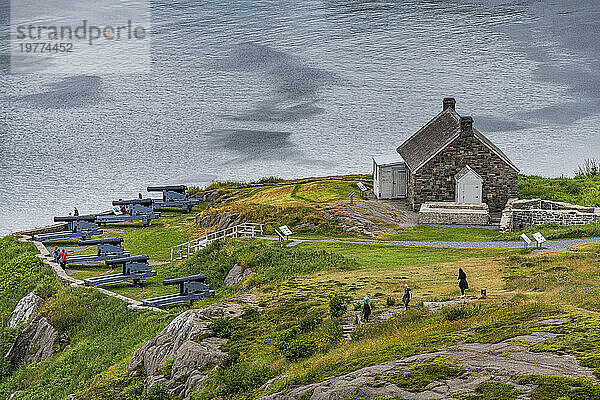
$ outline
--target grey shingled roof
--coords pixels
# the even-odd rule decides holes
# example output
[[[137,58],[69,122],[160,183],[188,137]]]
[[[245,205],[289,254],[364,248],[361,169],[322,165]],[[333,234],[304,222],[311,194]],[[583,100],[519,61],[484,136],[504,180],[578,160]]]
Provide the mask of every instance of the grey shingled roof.
[[[459,137],[460,131],[460,115],[450,108],[442,111],[397,148],[397,152],[402,156],[406,164],[413,173],[422,167],[425,163]],[[505,154],[486,137],[473,127],[474,136],[477,138],[518,172],[519,170]]]

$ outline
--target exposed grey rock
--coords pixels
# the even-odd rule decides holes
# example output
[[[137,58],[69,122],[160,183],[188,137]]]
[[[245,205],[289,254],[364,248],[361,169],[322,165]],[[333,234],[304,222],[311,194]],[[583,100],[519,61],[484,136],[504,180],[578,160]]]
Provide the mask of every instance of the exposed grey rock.
[[[534,324],[539,325],[559,325],[564,324],[570,321],[570,319],[568,318],[554,318],[550,319],[546,319],[538,321]]]
[[[462,297],[464,298],[459,298],[446,301],[432,302],[423,302],[423,306],[427,308],[431,312],[436,312],[440,310],[445,307],[451,307],[459,305],[464,303],[477,301],[477,297]]]
[[[11,364],[14,369],[22,365],[28,365],[34,362],[41,362],[46,360],[56,353],[59,349],[65,347],[69,342],[67,335],[62,335],[48,322],[46,318],[42,318],[29,324],[17,338],[9,350],[5,357]]]
[[[579,365],[575,357],[568,355],[558,355],[550,353],[532,352],[518,342],[535,342],[549,339],[555,335],[547,332],[535,332],[529,335],[520,336],[495,344],[471,343],[462,343],[435,352],[418,355],[380,365],[368,367],[317,383],[297,388],[288,393],[280,392],[261,397],[262,400],[297,400],[310,392],[310,400],[323,400],[349,398],[369,398],[381,396],[386,397],[396,396],[406,399],[450,399],[459,394],[470,393],[481,383],[490,380],[508,380],[515,376],[536,375],[571,377],[581,377],[596,381],[592,369]],[[385,380],[389,375],[408,372],[411,366],[431,360],[436,357],[445,357],[454,360],[457,366],[465,368],[466,372],[455,378],[431,382],[422,393],[412,393]],[[508,381],[520,390],[526,392],[525,396],[530,396],[534,386],[518,385]]]
[[[253,272],[250,268],[242,269],[241,265],[235,264],[230,270],[224,280],[225,286],[230,287],[237,286],[253,273]]]
[[[31,292],[20,300],[17,304],[8,321],[7,327],[12,328],[17,327],[21,323],[26,323],[30,321],[31,316],[35,314],[44,304],[44,300],[33,292]]]
[[[203,383],[207,375],[201,371],[208,366],[215,365],[222,365],[229,355],[225,352],[221,351],[220,347],[226,340],[213,337],[211,331],[208,327],[212,320],[220,318],[239,318],[247,307],[258,308],[258,298],[253,294],[244,294],[239,296],[231,297],[203,308],[189,310],[179,315],[153,339],[147,342],[135,352],[128,366],[129,374],[134,374],[139,366],[143,367],[148,374],[144,384],[147,389],[158,382],[177,396],[188,399],[191,393],[203,389]],[[159,372],[168,360],[173,360],[170,378],[163,377]]]
[[[227,213],[217,214],[213,216],[210,215],[202,217],[199,213],[196,217],[196,223],[205,228],[210,227],[215,227],[215,230],[220,230],[228,228],[233,226],[238,225],[244,222],[244,218],[240,214],[234,213],[231,214]]]
[[[18,398],[23,392],[24,391],[15,391],[17,392],[13,392],[9,397],[8,400],[13,400]]]

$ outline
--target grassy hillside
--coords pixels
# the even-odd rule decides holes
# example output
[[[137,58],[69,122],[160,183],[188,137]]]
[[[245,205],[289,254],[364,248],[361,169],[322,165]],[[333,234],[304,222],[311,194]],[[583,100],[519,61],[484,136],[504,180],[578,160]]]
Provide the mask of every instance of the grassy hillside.
[[[591,207],[600,207],[600,176],[577,176],[574,178],[548,178],[537,176],[531,176],[519,175],[518,188],[519,198],[526,199],[538,198],[559,201]]]
[[[69,287],[58,283],[35,255],[35,248],[12,237],[0,239],[0,316],[4,325],[19,298],[34,290],[48,301],[40,312],[62,333],[68,333],[72,345],[44,362],[13,370],[5,363],[0,366],[0,399],[6,399],[17,390],[22,391],[15,400],[64,399],[72,393],[79,400],[170,400],[170,396],[159,387],[143,392],[144,371],[131,378],[127,373],[127,364],[135,350],[165,327],[176,315],[191,308],[199,308],[233,295],[237,289],[223,286],[223,278],[235,263],[256,272],[244,284],[260,298],[261,313],[248,308],[240,320],[219,320],[210,327],[216,335],[229,341],[221,347],[231,355],[226,364],[210,371],[203,390],[193,394],[193,399],[252,399],[279,391],[287,391],[363,368],[461,343],[495,343],[515,336],[541,330],[559,335],[546,341],[523,344],[532,351],[572,355],[600,376],[600,303],[598,299],[599,245],[579,246],[574,254],[528,254],[520,250],[431,248],[361,243],[374,238],[342,230],[339,221],[329,218],[355,187],[355,182],[330,180],[286,185],[275,179],[268,179],[274,186],[227,189],[230,184],[214,184],[224,195],[216,202],[196,207],[193,214],[166,212],[146,230],[135,224],[110,226],[104,236],[124,236],[126,249],[133,254],[148,254],[152,261],[164,261],[154,267],[159,276],[149,279],[144,290],[128,284],[110,285],[109,289],[137,300],[176,292],[177,288],[160,284],[163,279],[204,272],[216,294],[214,298],[170,308],[163,312],[128,312],[124,303],[91,289]],[[239,239],[215,242],[186,260],[169,263],[169,247],[203,234],[194,217],[226,213],[242,213],[248,220],[265,223],[268,235],[278,226],[286,223],[301,238],[344,238],[346,242],[304,242],[291,247],[279,247],[276,241],[264,239]],[[481,384],[463,399],[514,399],[519,394],[507,382],[536,383],[535,400],[598,398],[600,391],[591,380],[533,377],[508,377],[506,381]],[[489,229],[427,226],[397,227],[395,234],[381,235],[376,239],[448,241],[475,240],[489,241],[518,240],[519,233],[503,234]],[[418,393],[434,380],[461,375],[465,371],[453,365],[450,359],[415,365],[408,374],[389,377],[388,381]],[[546,191],[562,196],[570,193],[577,202],[592,201],[599,196],[586,188],[594,179],[583,180],[578,190],[569,192],[566,185],[548,186],[553,180],[526,176],[519,188],[533,198]],[[430,314],[421,303],[454,299],[458,296],[457,273],[459,266],[467,272],[470,288],[466,294],[476,297],[484,287],[489,295],[470,304]],[[372,293],[375,322],[354,328],[351,341],[344,339],[339,315],[352,319],[361,307],[357,301],[368,292]],[[573,228],[539,227],[548,238],[600,236],[598,225]],[[398,309],[405,282],[411,286],[414,295],[410,310],[385,318],[376,318]],[[77,278],[106,273],[107,266],[71,266]],[[3,329],[0,338],[0,357],[6,352],[21,329]],[[565,318],[565,324],[541,327],[537,322],[549,318]],[[279,378],[269,388],[260,387],[271,378]],[[169,373],[167,362],[161,373]]]

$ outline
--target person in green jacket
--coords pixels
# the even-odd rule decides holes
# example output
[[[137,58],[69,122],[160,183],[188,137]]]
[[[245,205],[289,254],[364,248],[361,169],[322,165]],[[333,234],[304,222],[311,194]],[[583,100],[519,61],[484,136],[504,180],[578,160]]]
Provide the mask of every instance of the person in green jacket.
[[[372,307],[370,299],[370,293],[368,293],[364,296],[363,301],[363,313],[365,322],[369,323],[369,317],[372,311]]]

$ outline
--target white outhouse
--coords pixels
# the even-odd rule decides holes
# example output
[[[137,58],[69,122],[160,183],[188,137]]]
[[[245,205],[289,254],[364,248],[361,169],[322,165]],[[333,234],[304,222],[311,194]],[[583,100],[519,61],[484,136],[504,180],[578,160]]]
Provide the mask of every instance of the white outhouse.
[[[408,171],[405,162],[398,154],[389,156],[383,156],[373,157],[373,189],[375,196],[379,199],[407,198],[408,176]]]

